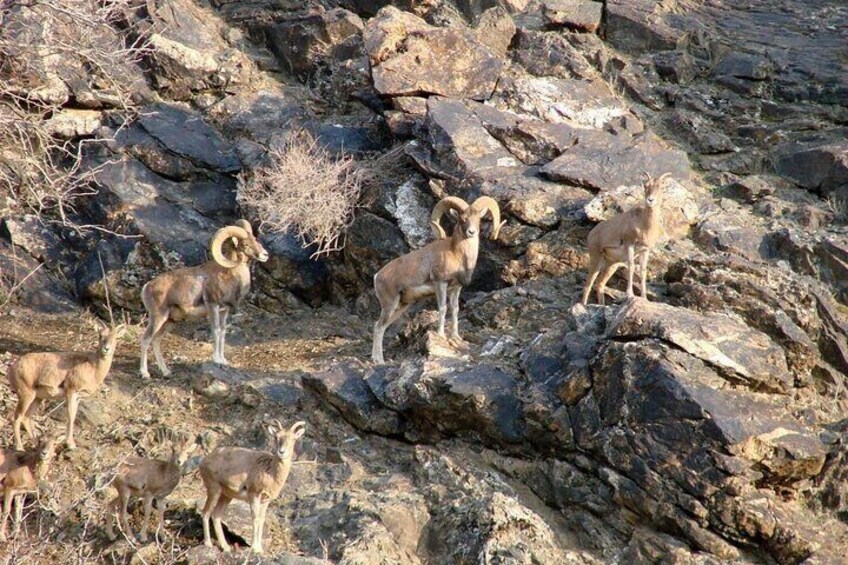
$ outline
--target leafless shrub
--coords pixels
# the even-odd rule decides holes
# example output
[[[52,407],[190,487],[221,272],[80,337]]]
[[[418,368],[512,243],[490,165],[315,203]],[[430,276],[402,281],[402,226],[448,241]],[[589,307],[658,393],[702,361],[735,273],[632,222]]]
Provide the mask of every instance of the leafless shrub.
[[[13,197],[16,206],[70,225],[68,215],[75,199],[95,193],[92,184],[96,172],[85,166],[83,157],[88,146],[105,141],[98,138],[96,132],[58,132],[55,120],[70,97],[69,84],[78,85],[73,94],[77,104],[102,112],[121,128],[134,114],[133,88],[141,76],[134,68],[146,50],[146,36],[137,31],[125,16],[131,12],[136,0],[0,0],[0,191]]]
[[[834,215],[835,220],[841,223],[848,223],[848,198],[841,196],[836,192],[830,192],[826,199],[828,208]]]
[[[315,245],[314,257],[344,248],[346,230],[352,222],[361,191],[363,174],[350,156],[334,157],[307,131],[298,131],[281,146],[269,150],[267,163],[240,177],[238,187],[238,202],[273,232],[283,233],[293,229],[305,247]]]

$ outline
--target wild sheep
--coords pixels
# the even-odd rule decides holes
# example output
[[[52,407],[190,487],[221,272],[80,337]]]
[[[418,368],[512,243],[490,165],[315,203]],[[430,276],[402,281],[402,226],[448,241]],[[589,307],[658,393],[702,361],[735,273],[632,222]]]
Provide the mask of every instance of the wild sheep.
[[[133,537],[133,532],[128,523],[127,509],[130,497],[142,497],[144,502],[144,516],[139,536],[139,540],[144,544],[147,540],[147,529],[154,499],[158,510],[158,522],[156,534],[164,528],[165,498],[171,494],[180,481],[182,466],[197,446],[193,438],[183,437],[173,442],[170,458],[165,460],[137,457],[130,457],[118,467],[112,483],[118,494],[107,506],[106,534],[114,541],[115,537],[113,528],[115,513],[118,513],[118,518],[125,535]]]
[[[628,269],[627,298],[634,297],[633,283],[635,262],[635,256],[640,255],[640,269],[642,296],[647,299],[646,277],[649,254],[663,233],[662,218],[662,209],[664,182],[671,173],[666,173],[655,180],[646,172],[644,184],[645,200],[635,207],[597,225],[590,231],[587,242],[589,253],[588,276],[581,303],[586,304],[593,284],[600,273],[600,279],[596,288],[598,304],[604,305],[605,285],[618,268],[626,264]]]
[[[93,352],[70,352],[60,353],[46,352],[30,353],[22,356],[10,368],[7,374],[11,389],[19,396],[13,419],[15,449],[23,450],[20,429],[23,423],[30,438],[34,438],[31,418],[43,399],[65,398],[67,406],[67,447],[75,450],[74,429],[80,397],[95,393],[101,387],[109,373],[118,339],[125,333],[125,325],[110,328],[98,320],[100,328],[98,349]]]
[[[449,299],[452,314],[451,340],[459,340],[458,323],[459,296],[462,286],[470,284],[478,257],[480,222],[488,212],[492,216],[490,239],[496,240],[503,223],[500,219],[500,210],[496,201],[488,196],[478,197],[471,205],[457,197],[446,197],[437,204],[431,215],[431,225],[440,237],[427,245],[391,261],[374,275],[374,285],[376,294],[381,306],[381,314],[374,327],[373,336],[372,359],[374,363],[383,363],[383,337],[386,329],[409,309],[413,303],[427,296],[436,295],[439,313],[439,335],[444,337],[447,305]],[[446,211],[457,221],[452,236],[447,239],[439,220]]]
[[[169,324],[189,319],[195,319],[207,316],[212,327],[213,339],[213,362],[228,365],[224,352],[227,317],[230,310],[234,311],[250,290],[251,278],[248,264],[251,259],[263,262],[268,260],[269,254],[256,238],[250,225],[246,220],[240,219],[233,225],[221,228],[211,240],[210,251],[213,259],[199,266],[187,267],[161,274],[144,285],[141,294],[143,303],[149,317],[148,325],[141,338],[141,357],[140,372],[143,378],[149,378],[147,359],[148,348],[152,343],[157,365],[164,376],[171,374],[161,353],[161,340]],[[223,244],[228,241],[233,242],[232,249],[224,252]]]
[[[46,477],[51,462],[55,452],[55,447],[61,438],[55,434],[50,434],[42,438],[37,448],[32,451],[16,451],[6,450],[0,454],[0,492],[4,498],[2,522],[0,526],[0,541],[7,541],[7,523],[14,501],[15,509],[14,535],[18,534],[22,520],[24,499],[25,494],[37,491],[39,482]]]
[[[272,452],[260,451],[236,447],[220,447],[204,458],[199,467],[199,471],[207,492],[207,498],[202,513],[205,546],[213,546],[209,525],[211,516],[219,544],[226,553],[231,549],[224,537],[221,520],[224,511],[232,499],[244,500],[249,503],[253,520],[253,532],[251,546],[254,553],[261,553],[264,522],[269,503],[278,497],[287,479],[293,461],[295,442],[305,433],[306,423],[301,421],[292,425],[287,431],[278,420],[264,426]]]

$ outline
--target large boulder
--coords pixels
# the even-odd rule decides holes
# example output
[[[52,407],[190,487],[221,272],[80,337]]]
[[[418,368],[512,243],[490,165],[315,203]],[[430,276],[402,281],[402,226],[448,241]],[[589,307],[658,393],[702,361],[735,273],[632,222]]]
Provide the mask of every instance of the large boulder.
[[[479,42],[471,30],[460,27],[439,28],[431,26],[417,16],[390,6],[383,9],[367,23],[364,33],[365,48],[370,58],[374,86],[382,95],[391,96],[434,94],[455,98],[488,99],[493,91],[504,67],[503,61],[485,45]]]

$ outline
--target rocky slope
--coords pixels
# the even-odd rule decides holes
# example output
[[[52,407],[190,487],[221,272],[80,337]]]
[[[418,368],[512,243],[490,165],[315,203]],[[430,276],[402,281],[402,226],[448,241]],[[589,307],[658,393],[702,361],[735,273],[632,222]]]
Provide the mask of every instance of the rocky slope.
[[[116,132],[108,100],[80,115],[80,99],[105,87],[92,76],[50,85],[67,91],[64,113],[75,136],[96,132],[115,139],[86,155],[98,176],[98,192],[77,205],[78,223],[96,223],[132,239],[56,227],[11,206],[3,222],[0,265],[7,280],[46,262],[15,295],[20,307],[73,312],[76,301],[102,308],[101,259],[115,305],[137,314],[139,285],[164,268],[201,261],[210,234],[237,215],[235,179],[296,128],[307,128],[330,150],[366,158],[386,154],[339,254],[316,261],[286,234],[264,238],[274,259],[258,267],[250,314],[233,343],[235,370],[185,367],[163,390],[191,388],[205,406],[236,400],[248,419],[229,423],[228,439],[238,439],[263,412],[307,419],[315,426],[303,465],[275,516],[287,530],[272,547],[281,562],[326,558],[334,562],[673,563],[836,563],[848,548],[843,497],[848,313],[848,141],[847,8],[836,0],[805,3],[635,0],[347,1],[317,3],[160,0],[126,16],[150,37],[138,119]],[[508,220],[497,243],[485,242],[473,285],[463,295],[460,330],[470,345],[456,349],[432,334],[433,312],[419,309],[386,343],[387,367],[366,364],[376,302],[368,287],[374,272],[388,260],[427,241],[429,209],[445,195],[496,197]],[[666,240],[652,260],[649,297],[605,307],[576,305],[584,279],[586,235],[593,224],[638,201],[641,173],[674,174],[665,205]],[[198,543],[196,519],[185,501],[179,516],[191,524],[176,540],[181,549]],[[201,332],[176,338],[197,365],[205,356],[192,348],[206,339]],[[19,335],[6,348],[16,353],[40,343]],[[133,357],[127,353],[119,379],[131,380]],[[279,335],[253,339],[255,328],[280,328]],[[257,361],[276,354],[287,358],[277,369]],[[214,560],[214,554],[181,551],[193,561]],[[187,422],[198,433],[207,416]]]

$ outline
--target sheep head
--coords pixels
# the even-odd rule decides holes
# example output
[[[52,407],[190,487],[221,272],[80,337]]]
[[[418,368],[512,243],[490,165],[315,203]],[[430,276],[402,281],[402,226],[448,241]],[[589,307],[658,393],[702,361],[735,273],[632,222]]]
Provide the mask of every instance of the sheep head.
[[[665,180],[672,175],[669,173],[665,173],[655,179],[648,173],[645,172],[643,174],[644,179],[643,184],[645,192],[645,202],[650,208],[662,206],[663,192],[665,185]]]
[[[306,427],[306,422],[302,421],[297,422],[287,429],[282,424],[279,420],[275,420],[271,423],[265,425],[265,430],[272,453],[284,460],[293,458],[294,452],[295,441],[304,435]]]
[[[446,197],[439,202],[434,209],[431,216],[431,226],[439,238],[444,240],[447,236],[440,224],[441,217],[446,213],[450,213],[457,223],[455,230],[465,238],[477,237],[480,231],[479,222],[485,217],[487,213],[491,214],[493,224],[490,239],[497,239],[500,230],[504,223],[500,219],[500,210],[496,200],[486,196],[480,196],[469,206],[463,199],[456,197]]]
[[[262,262],[268,261],[269,254],[256,238],[248,221],[239,218],[233,225],[222,228],[217,231],[210,244],[210,251],[215,262],[226,268],[234,268],[242,262],[252,259]],[[232,240],[235,248],[235,258],[231,259],[224,254],[223,245],[227,240]]]
[[[117,344],[117,340],[125,334],[127,329],[125,324],[121,324],[116,327],[109,327],[100,320],[96,320],[99,327],[99,350],[103,356],[113,355]]]

